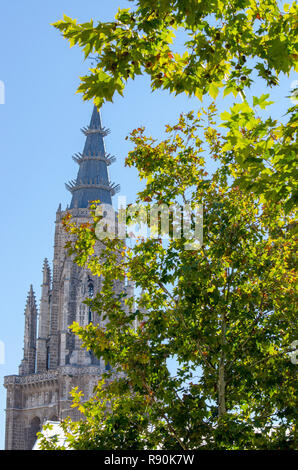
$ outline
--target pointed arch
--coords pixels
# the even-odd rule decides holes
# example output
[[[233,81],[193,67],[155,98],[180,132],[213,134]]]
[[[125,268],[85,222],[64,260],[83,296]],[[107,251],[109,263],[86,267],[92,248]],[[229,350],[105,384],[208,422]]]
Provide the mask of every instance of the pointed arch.
[[[39,417],[35,416],[30,422],[28,430],[28,434],[27,439],[28,444],[27,448],[30,449],[32,449],[36,441],[37,437],[37,433],[40,432],[41,428],[41,421]]]

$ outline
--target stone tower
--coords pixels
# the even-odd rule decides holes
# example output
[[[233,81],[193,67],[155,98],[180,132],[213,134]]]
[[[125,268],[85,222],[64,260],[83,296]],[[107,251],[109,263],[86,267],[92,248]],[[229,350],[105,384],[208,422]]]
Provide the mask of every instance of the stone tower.
[[[37,434],[45,420],[58,420],[69,416],[73,421],[80,418],[79,412],[71,408],[70,390],[76,386],[83,392],[86,399],[90,397],[100,376],[109,366],[81,347],[80,340],[67,328],[75,321],[83,325],[102,322],[101,318],[93,312],[82,300],[92,298],[100,288],[100,278],[92,276],[91,272],[75,264],[67,254],[64,247],[68,236],[62,225],[62,219],[66,213],[59,205],[56,215],[56,222],[53,265],[52,271],[46,258],[44,262],[42,274],[41,298],[38,312],[32,285],[28,295],[25,312],[24,355],[19,368],[19,375],[6,376],[3,383],[7,390],[5,448],[9,450],[32,449]],[[86,139],[83,152],[73,157],[79,167],[77,178],[66,185],[72,195],[71,205],[67,210],[78,223],[86,222],[89,216],[88,205],[91,200],[98,200],[107,204],[112,204],[112,197],[119,188],[109,182],[108,167],[114,159],[105,153],[104,139],[109,131],[103,128],[99,112],[94,108],[89,126],[82,129]],[[133,287],[129,284],[115,283],[115,291],[124,289],[133,296]]]

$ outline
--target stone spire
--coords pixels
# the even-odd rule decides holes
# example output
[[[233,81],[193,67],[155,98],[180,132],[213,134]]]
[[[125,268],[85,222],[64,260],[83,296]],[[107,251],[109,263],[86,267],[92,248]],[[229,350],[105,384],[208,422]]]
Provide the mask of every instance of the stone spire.
[[[23,359],[19,368],[19,374],[24,375],[31,374],[35,372],[36,351],[36,339],[37,317],[37,310],[35,296],[32,285],[31,284],[27,299],[25,311],[25,320],[24,343],[24,354]]]
[[[37,351],[36,372],[47,370],[48,366],[48,354],[47,339],[49,335],[50,309],[50,300],[51,278],[51,273],[48,260],[45,258],[43,266],[43,282],[41,286],[41,295],[39,317],[38,328]]]
[[[48,260],[47,258],[44,259],[43,270],[43,282],[42,287],[45,285],[50,286],[51,278],[51,272]]]
[[[98,200],[102,203],[111,204],[112,202],[111,198],[119,189],[119,185],[111,184],[108,173],[108,166],[116,159],[105,153],[104,137],[111,131],[102,127],[100,114],[95,106],[94,107],[89,126],[81,129],[86,137],[83,153],[76,154],[73,158],[79,166],[77,179],[69,182],[66,186],[68,190],[72,193],[72,199],[70,209],[77,208],[87,208],[90,201]]]

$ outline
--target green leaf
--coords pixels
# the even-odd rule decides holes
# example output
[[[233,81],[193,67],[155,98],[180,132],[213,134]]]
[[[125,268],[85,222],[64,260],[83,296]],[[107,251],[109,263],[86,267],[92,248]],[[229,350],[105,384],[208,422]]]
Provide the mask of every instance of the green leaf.
[[[218,86],[217,86],[213,83],[211,83],[209,87],[208,91],[210,95],[213,99],[217,99],[216,98],[219,92],[219,90]]]

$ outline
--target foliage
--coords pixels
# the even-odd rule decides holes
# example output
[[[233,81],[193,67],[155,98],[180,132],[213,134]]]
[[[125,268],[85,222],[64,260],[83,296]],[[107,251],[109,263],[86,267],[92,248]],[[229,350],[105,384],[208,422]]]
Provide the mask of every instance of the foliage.
[[[78,90],[86,100],[92,99],[99,108],[106,100],[111,101],[116,92],[123,94],[126,82],[144,74],[150,77],[152,89],[164,89],[176,94],[184,92],[189,96],[197,96],[201,101],[206,94],[214,99],[232,94],[241,96],[247,109],[231,109],[232,115],[227,124],[238,151],[234,152],[232,147],[229,154],[230,172],[236,180],[236,186],[253,191],[267,200],[284,201],[286,210],[291,210],[297,200],[297,172],[295,163],[297,150],[295,139],[297,126],[296,105],[289,108],[286,121],[282,126],[271,119],[263,121],[253,114],[248,104],[246,94],[257,83],[270,87],[277,86],[280,74],[288,74],[297,68],[297,3],[284,4],[281,10],[276,0],[239,0],[225,1],[219,0],[207,2],[194,0],[132,0],[132,9],[119,9],[114,21],[94,25],[93,20],[82,25],[68,16],[54,24],[69,41],[71,46],[80,45],[86,59],[95,55],[96,65],[91,68],[89,75],[83,76]],[[264,96],[252,97],[254,105],[265,106]],[[253,150],[250,141],[259,137],[259,145]],[[242,147],[244,131],[247,145]],[[177,46],[177,36],[184,46]],[[248,126],[250,116],[253,124]]]
[[[223,147],[214,141],[220,138],[214,117],[218,114],[213,103],[207,110],[181,115],[177,125],[166,127],[166,138],[159,143],[146,135],[143,127],[135,130],[129,136],[135,147],[127,157],[126,164],[137,168],[146,185],[137,202],[149,207],[151,202],[171,204],[182,201],[194,207],[202,202],[204,209],[204,243],[199,250],[186,249],[186,237],[163,241],[160,233],[158,238],[139,239],[130,247],[121,239],[96,240],[95,228],[100,218],[96,211],[96,202],[92,206],[93,222],[84,226],[77,226],[69,214],[64,224],[73,239],[67,245],[75,262],[82,266],[88,266],[94,275],[102,276],[101,291],[88,303],[102,318],[104,323],[81,326],[75,323],[71,328],[82,340],[82,345],[111,365],[112,371],[106,373],[96,390],[94,398],[85,403],[80,392],[74,392],[74,405],[87,418],[79,423],[64,422],[71,448],[78,449],[279,449],[295,448],[296,388],[297,384],[296,369],[289,356],[291,342],[297,338],[295,319],[296,290],[295,263],[295,225],[290,213],[286,214],[281,203],[260,203],[253,194],[230,185],[226,165],[222,165],[211,175],[207,176],[204,154],[216,157]],[[133,281],[139,293],[136,299],[129,297],[125,284],[125,279]],[[113,287],[114,280],[123,281],[123,290],[115,294]],[[175,360],[178,370],[172,374],[170,365]]]
[[[85,58],[94,57],[95,63],[87,76],[83,76],[78,90],[86,100],[93,99],[98,108],[117,93],[123,94],[127,81],[141,75],[150,76],[152,90],[163,89],[175,94],[184,93],[204,101],[211,98],[215,101],[195,113],[181,114],[177,125],[166,125],[166,137],[160,142],[147,136],[144,128],[135,129],[129,137],[134,146],[125,164],[136,167],[146,186],[138,195],[137,203],[150,211],[150,204],[187,204],[193,208],[203,203],[204,244],[197,250],[188,250],[185,230],[180,237],[163,241],[161,232],[156,238],[139,239],[129,247],[120,239],[96,240],[96,227],[101,218],[96,211],[97,203],[91,206],[92,221],[78,227],[68,215],[65,219],[65,227],[72,237],[67,246],[75,262],[88,268],[102,279],[100,292],[87,302],[102,318],[103,324],[73,325],[71,330],[81,338],[83,345],[112,366],[87,402],[79,391],[73,391],[74,404],[86,418],[76,424],[66,420],[63,424],[71,449],[285,449],[295,447],[297,402],[295,397],[296,367],[290,360],[291,343],[298,337],[295,316],[297,297],[295,268],[296,228],[293,212],[297,198],[296,150],[297,108],[292,102],[282,122],[273,119],[268,111],[272,102],[266,88],[276,87],[281,76],[295,71],[297,56],[297,4],[284,4],[282,11],[275,0],[240,0],[203,2],[195,0],[136,0],[131,2],[132,9],[119,9],[114,21],[82,24],[66,16],[54,25],[69,42],[82,48]],[[126,285],[127,279],[135,284],[137,295],[132,298]],[[122,281],[122,291],[114,293],[114,280]],[[227,110],[224,103],[231,98],[235,101]],[[210,160],[216,169],[209,175]],[[173,363],[177,363],[177,370],[172,373]],[[57,448],[53,442],[42,444]],[[220,97],[221,111],[216,107]]]

